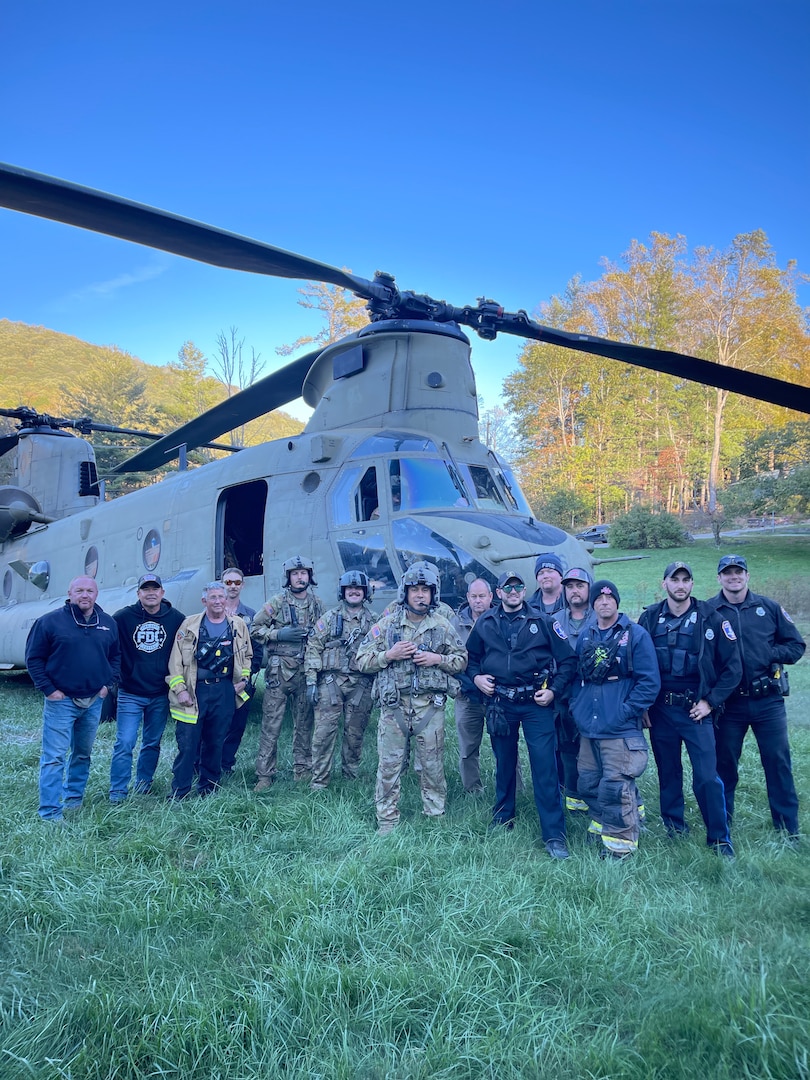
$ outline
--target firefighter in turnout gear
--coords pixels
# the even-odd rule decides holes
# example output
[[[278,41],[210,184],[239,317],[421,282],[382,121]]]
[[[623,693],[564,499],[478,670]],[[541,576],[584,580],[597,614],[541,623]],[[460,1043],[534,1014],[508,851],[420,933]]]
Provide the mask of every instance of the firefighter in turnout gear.
[[[438,576],[429,569],[411,567],[403,576],[399,587],[398,602],[392,611],[373,626],[361,644],[357,656],[357,666],[362,673],[376,674],[375,695],[380,705],[378,728],[378,767],[375,792],[378,832],[385,835],[398,825],[402,767],[409,740],[414,737],[424,815],[431,817],[441,816],[445,811],[446,787],[443,762],[445,705],[448,696],[454,696],[459,686],[455,676],[466,666],[467,654],[456,632],[447,620],[434,612],[439,586]]]
[[[251,628],[253,638],[265,647],[267,655],[260,741],[256,765],[257,781],[253,791],[260,792],[268,789],[275,779],[277,768],[277,745],[288,698],[290,701],[293,723],[293,771],[295,780],[309,779],[311,772],[311,755],[313,720],[312,706],[307,700],[303,661],[308,636],[323,613],[323,604],[311,588],[315,584],[312,561],[297,555],[283,562],[284,590],[271,598],[257,614]]]
[[[341,758],[343,776],[348,779],[357,778],[362,752],[363,738],[372,708],[372,676],[361,673],[357,668],[356,654],[360,644],[375,620],[369,604],[372,592],[367,575],[354,569],[341,575],[338,590],[339,604],[319,618],[307,641],[304,662],[307,698],[314,708],[311,790],[321,790],[328,787],[340,718],[344,718]]]

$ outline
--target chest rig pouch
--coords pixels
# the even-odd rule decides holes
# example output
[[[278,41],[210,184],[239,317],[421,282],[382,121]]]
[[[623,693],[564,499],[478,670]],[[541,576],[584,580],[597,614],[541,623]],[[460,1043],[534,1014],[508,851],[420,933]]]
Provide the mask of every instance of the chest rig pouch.
[[[199,668],[212,672],[213,677],[222,678],[231,676],[233,672],[234,651],[233,630],[231,623],[228,619],[226,631],[219,637],[213,639],[208,633],[203,622],[201,622],[197,647],[195,653],[195,659]]]
[[[606,681],[629,677],[633,673],[632,656],[631,633],[629,622],[622,616],[613,628],[613,632],[606,639],[595,639],[593,627],[583,632],[583,639],[579,660],[579,672],[581,679],[585,682],[600,684]]]

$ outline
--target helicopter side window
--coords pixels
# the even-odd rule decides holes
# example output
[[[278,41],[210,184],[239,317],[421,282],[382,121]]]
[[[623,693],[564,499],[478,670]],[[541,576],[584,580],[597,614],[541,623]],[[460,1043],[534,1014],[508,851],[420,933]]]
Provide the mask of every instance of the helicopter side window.
[[[493,476],[486,467],[475,465],[462,465],[461,470],[467,472],[475,497],[476,504],[483,509],[503,510],[506,505]]]
[[[376,467],[372,466],[365,471],[355,494],[355,501],[358,522],[371,520],[379,516],[379,500],[377,482],[377,472]]]
[[[360,538],[349,537],[338,539],[337,544],[341,561],[345,570],[360,570],[366,573],[375,589],[392,589],[396,587],[397,581],[391,568],[386,549],[385,540],[382,534],[365,534]]]
[[[394,459],[389,464],[389,470],[391,486],[392,506],[394,510],[424,510],[436,508],[459,507],[467,507],[469,503],[453,480],[445,462],[433,459]]]
[[[238,567],[246,578],[263,574],[263,539],[265,512],[268,492],[266,480],[256,480],[226,489],[221,495],[217,510],[217,530],[218,544],[216,565],[220,574],[227,566]]]

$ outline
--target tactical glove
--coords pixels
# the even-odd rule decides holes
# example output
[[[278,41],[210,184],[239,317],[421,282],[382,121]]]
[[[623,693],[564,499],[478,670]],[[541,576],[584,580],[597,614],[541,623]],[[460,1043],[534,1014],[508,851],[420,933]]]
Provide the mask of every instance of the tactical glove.
[[[301,627],[296,627],[290,626],[279,629],[278,634],[278,641],[288,643],[300,643],[306,635],[305,629]]]
[[[319,702],[319,694],[317,685],[307,685],[306,690],[306,694],[308,705],[314,706]]]

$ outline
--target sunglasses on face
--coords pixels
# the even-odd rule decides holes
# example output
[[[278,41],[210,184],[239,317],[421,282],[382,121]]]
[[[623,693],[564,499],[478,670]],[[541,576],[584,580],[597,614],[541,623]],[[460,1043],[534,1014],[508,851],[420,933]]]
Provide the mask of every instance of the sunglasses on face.
[[[228,586],[234,586],[243,584],[241,579],[229,579],[224,581],[224,584]]]
[[[525,590],[525,586],[517,584],[507,584],[502,587],[502,592],[509,594],[513,592],[520,592]]]

